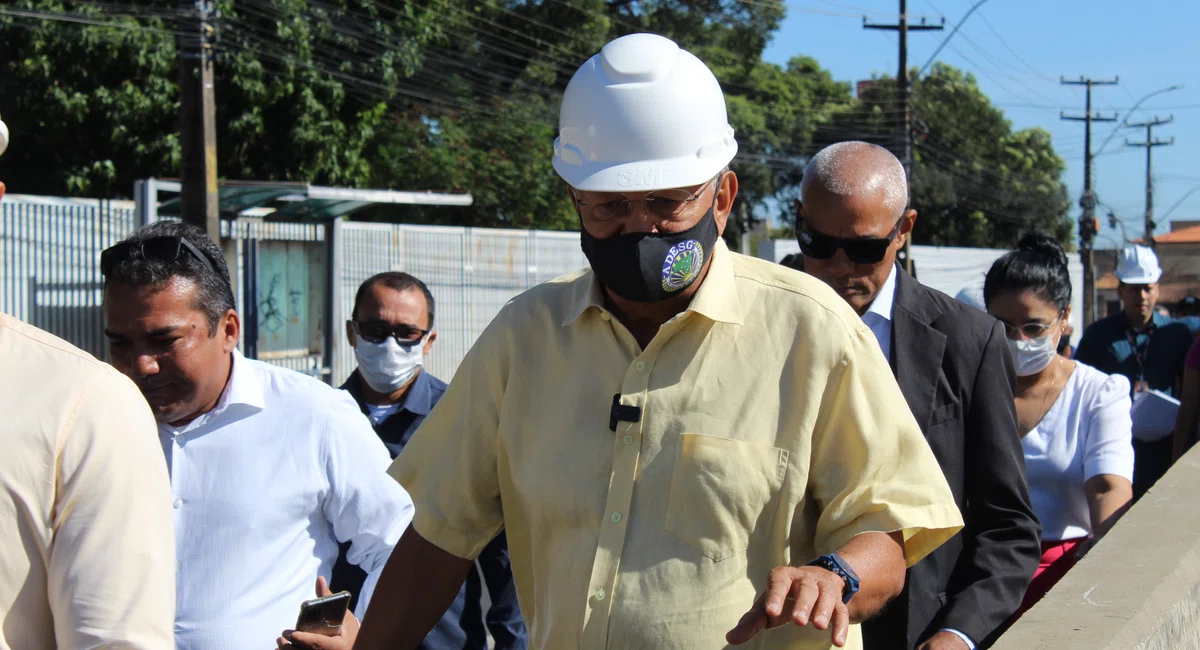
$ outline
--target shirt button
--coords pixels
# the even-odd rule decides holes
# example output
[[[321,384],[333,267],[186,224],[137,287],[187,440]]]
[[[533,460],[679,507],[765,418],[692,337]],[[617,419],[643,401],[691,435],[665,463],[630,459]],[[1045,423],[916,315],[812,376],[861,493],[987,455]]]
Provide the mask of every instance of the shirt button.
[[[603,601],[606,597],[605,590],[601,589],[596,592],[594,596],[597,601]]]
[[[623,443],[626,445],[631,445],[633,442],[633,437],[630,435],[626,435],[623,439]]]
[[[635,367],[638,372],[641,372],[645,370],[645,363],[641,361],[640,361],[636,363]]]
[[[619,523],[622,519],[622,515],[619,513],[613,513],[611,516],[611,521],[614,523]]]
[[[608,313],[603,313],[602,311],[601,315],[601,319],[604,321],[609,321],[610,317]]]
[[[183,500],[175,500],[173,503],[174,508],[177,509],[181,508],[183,504]]]

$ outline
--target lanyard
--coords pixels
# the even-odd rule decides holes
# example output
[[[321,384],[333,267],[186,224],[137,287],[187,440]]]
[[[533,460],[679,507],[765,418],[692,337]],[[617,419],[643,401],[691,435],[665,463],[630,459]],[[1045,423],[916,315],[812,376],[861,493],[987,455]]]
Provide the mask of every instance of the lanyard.
[[[1131,328],[1127,328],[1125,332],[1127,340],[1131,347],[1133,354],[1138,366],[1139,380],[1145,381],[1145,361],[1151,339],[1156,329],[1156,324],[1151,322],[1144,332],[1145,336],[1145,341],[1139,345],[1138,340],[1138,333]]]

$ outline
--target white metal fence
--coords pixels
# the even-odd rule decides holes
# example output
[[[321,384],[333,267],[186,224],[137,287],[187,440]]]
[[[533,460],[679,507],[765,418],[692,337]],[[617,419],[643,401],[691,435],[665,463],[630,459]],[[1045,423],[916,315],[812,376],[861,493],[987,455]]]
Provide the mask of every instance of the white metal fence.
[[[0,206],[0,311],[48,331],[101,358],[106,358],[101,300],[100,252],[129,234],[136,227],[133,209],[114,207],[106,202],[90,205],[17,203],[5,200]]]
[[[332,384],[340,385],[355,368],[354,354],[345,337],[345,322],[350,319],[356,290],[365,279],[381,271],[402,270],[427,283],[435,300],[435,325],[439,337],[426,364],[431,373],[449,382],[466,351],[507,301],[533,286],[586,265],[577,233],[401,225],[335,221],[333,225],[268,223],[253,219],[222,222],[223,243],[246,333],[253,318],[259,326],[257,356],[270,362],[319,375],[323,351]],[[104,339],[99,254],[137,228],[135,211],[125,202],[81,202],[43,196],[13,201],[8,196],[0,206],[0,311],[42,328],[103,359],[108,355]],[[276,333],[280,346],[268,346],[271,337],[261,332],[273,317],[272,306],[281,313],[281,323],[305,332]],[[255,305],[247,304],[248,276],[257,278]],[[293,354],[292,338],[301,341],[311,353]],[[287,269],[287,282],[272,283],[278,269]],[[251,259],[246,252],[253,244],[258,254]],[[329,350],[320,342],[329,331]],[[300,256],[292,244],[303,244]],[[254,258],[253,272],[245,265]]]
[[[139,224],[132,202],[20,195],[6,197],[0,205],[0,311],[54,334],[101,359],[107,359],[107,346],[103,336],[102,281],[99,266],[100,252],[131,234]],[[327,273],[324,238],[325,226],[316,224],[265,223],[255,220],[222,221],[221,226],[239,311],[245,316],[256,311],[248,311],[243,250],[249,241],[273,247],[281,243],[299,242],[317,248],[313,257],[323,266],[317,273],[323,279]],[[318,374],[321,364],[319,343],[312,345],[313,354],[267,355],[272,363],[304,372]],[[312,328],[311,338],[320,339],[326,295],[323,281],[313,288],[314,314],[299,325]],[[307,309],[309,295],[304,295],[301,304]],[[243,323],[244,338],[248,323]]]
[[[355,293],[362,282],[376,273],[392,270],[408,272],[426,283],[435,299],[435,327],[439,336],[425,365],[432,374],[448,382],[471,345],[504,304],[524,290],[588,264],[580,248],[578,233],[338,222],[334,229],[335,260],[334,329],[332,380],[336,386],[345,380],[355,367],[354,354],[345,337],[345,322],[351,318]]]

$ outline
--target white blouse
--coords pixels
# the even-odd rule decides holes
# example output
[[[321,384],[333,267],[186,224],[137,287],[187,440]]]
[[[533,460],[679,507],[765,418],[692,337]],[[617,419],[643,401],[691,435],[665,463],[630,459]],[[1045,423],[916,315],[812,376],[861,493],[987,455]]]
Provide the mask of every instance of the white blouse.
[[[1120,375],[1108,375],[1076,361],[1076,367],[1057,399],[1043,418],[1022,440],[1032,505],[1042,527],[1042,540],[1055,541],[1089,536],[1091,532],[1091,522],[1084,485],[1087,480],[1100,474],[1112,474],[1132,480],[1134,464],[1132,437],[1130,386],[1128,379]]]

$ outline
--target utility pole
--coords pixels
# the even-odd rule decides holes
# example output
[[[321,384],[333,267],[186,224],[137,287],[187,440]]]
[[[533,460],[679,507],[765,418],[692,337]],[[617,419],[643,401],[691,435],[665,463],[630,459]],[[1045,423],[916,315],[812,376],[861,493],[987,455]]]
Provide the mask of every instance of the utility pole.
[[[870,23],[863,17],[863,28],[870,29],[896,31],[899,37],[899,61],[897,79],[897,108],[898,120],[895,145],[892,149],[894,154],[902,161],[909,187],[909,194],[907,205],[911,203],[912,139],[911,89],[907,61],[907,39],[909,31],[932,31],[944,29],[944,17],[941,24],[933,25],[927,24],[923,17],[920,24],[909,24],[907,12],[907,0],[899,0],[899,14],[897,24],[886,24]],[[905,243],[905,269],[912,274],[911,237]]]
[[[181,103],[181,208],[183,221],[197,226],[204,230],[214,242],[220,243],[216,158],[216,139],[213,64],[213,29],[209,21],[214,12],[214,3],[210,0],[179,0],[180,30],[177,37],[179,56]]]
[[[1144,243],[1151,248],[1155,247],[1153,236],[1156,225],[1153,219],[1153,187],[1152,164],[1152,151],[1154,147],[1173,145],[1175,141],[1173,137],[1168,140],[1157,140],[1153,138],[1152,131],[1154,127],[1172,123],[1173,115],[1164,120],[1156,117],[1152,120],[1140,123],[1128,123],[1124,126],[1135,128],[1146,128],[1146,138],[1144,142],[1131,142],[1126,138],[1126,146],[1145,147],[1146,151],[1146,185],[1144,239]]]
[[[1094,86],[1115,85],[1119,82],[1119,77],[1109,81],[1104,81],[1081,77],[1077,80],[1060,79],[1063,85],[1086,85],[1085,115],[1081,116],[1070,116],[1060,112],[1060,119],[1072,121],[1083,121],[1085,125],[1085,139],[1084,190],[1079,202],[1082,209],[1082,213],[1079,221],[1080,245],[1084,276],[1083,281],[1084,288],[1083,305],[1085,327],[1097,319],[1094,269],[1093,240],[1098,231],[1098,224],[1094,212],[1097,202],[1093,186],[1092,173],[1093,156],[1091,146],[1091,128],[1093,122],[1117,122],[1117,116],[1105,117],[1092,113],[1092,90]]]

